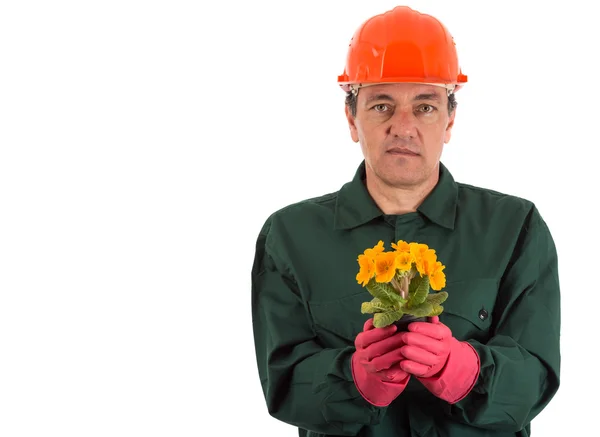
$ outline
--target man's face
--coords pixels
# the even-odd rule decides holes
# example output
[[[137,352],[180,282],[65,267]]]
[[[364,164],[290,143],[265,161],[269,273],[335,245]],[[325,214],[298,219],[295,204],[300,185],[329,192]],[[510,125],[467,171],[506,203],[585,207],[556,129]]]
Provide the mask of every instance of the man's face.
[[[367,177],[375,177],[387,185],[400,188],[411,188],[437,177],[438,165],[444,145],[450,140],[455,111],[449,116],[447,94],[444,88],[430,85],[402,83],[369,86],[359,89],[356,116],[352,116],[347,107],[346,111],[352,138],[356,142],[360,142],[367,168]]]

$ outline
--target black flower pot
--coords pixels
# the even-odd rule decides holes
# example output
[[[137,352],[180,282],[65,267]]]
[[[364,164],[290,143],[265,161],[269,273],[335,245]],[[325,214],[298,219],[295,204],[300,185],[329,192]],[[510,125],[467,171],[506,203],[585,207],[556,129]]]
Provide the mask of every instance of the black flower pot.
[[[401,318],[401,319],[393,323],[397,326],[397,332],[408,331],[408,325],[413,322],[428,322],[428,317],[417,317],[412,315],[406,314],[404,314]]]

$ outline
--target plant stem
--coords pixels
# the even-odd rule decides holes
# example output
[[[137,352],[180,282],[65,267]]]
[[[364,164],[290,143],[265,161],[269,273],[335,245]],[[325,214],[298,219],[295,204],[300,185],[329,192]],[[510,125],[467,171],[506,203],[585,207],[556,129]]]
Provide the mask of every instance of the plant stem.
[[[409,283],[410,281],[408,277],[404,276],[399,280],[402,282],[398,282],[398,281],[397,277],[393,277],[391,281],[391,283],[394,288],[400,295],[403,299],[408,299],[408,291]]]
[[[405,276],[404,278],[403,276],[402,291],[402,296],[404,299],[408,299],[408,293],[410,280],[409,277]]]

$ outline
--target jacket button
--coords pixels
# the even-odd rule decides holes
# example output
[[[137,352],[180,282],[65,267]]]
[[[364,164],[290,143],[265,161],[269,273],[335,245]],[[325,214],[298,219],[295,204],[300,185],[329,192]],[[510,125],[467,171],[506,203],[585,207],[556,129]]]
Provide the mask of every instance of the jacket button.
[[[486,320],[488,316],[488,312],[484,309],[481,309],[479,312],[479,317],[482,321]]]

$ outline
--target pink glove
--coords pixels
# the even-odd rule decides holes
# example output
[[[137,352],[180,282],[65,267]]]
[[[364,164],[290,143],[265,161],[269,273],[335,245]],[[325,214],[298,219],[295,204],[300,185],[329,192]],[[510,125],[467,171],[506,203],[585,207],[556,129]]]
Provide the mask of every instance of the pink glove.
[[[429,391],[437,397],[453,404],[463,399],[472,389],[478,378],[480,370],[480,362],[478,354],[468,342],[462,342],[453,337],[451,330],[439,321],[439,317],[431,317],[431,323],[425,322],[414,322],[408,325],[408,332],[400,334],[405,343],[401,350],[406,359],[399,364],[401,368],[418,379]]]
[[[382,407],[387,406],[403,391],[408,383],[410,376],[397,363],[403,358],[400,349],[404,344],[400,335],[395,335],[397,327],[393,325],[383,328],[374,328],[372,318],[364,323],[363,331],[356,336],[355,343],[356,351],[352,354],[351,365],[352,375],[356,386],[363,398],[373,405]]]

